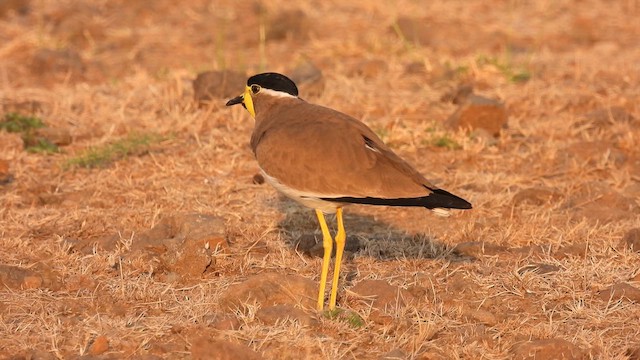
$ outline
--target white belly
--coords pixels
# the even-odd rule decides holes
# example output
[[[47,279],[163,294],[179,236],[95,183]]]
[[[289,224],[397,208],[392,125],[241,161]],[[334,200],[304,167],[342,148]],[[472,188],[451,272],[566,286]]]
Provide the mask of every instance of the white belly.
[[[260,169],[263,176],[267,182],[277,190],[286,196],[309,208],[321,210],[324,213],[335,213],[338,207],[343,206],[340,204],[320,199],[322,198],[329,198],[334,197],[338,198],[345,195],[321,194],[311,193],[297,190],[284,185],[275,178],[268,175],[264,170]]]

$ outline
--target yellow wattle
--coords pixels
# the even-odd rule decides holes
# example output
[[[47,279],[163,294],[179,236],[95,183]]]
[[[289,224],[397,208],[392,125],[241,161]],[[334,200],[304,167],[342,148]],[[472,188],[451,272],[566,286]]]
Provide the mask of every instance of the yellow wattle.
[[[247,86],[243,95],[243,102],[247,110],[251,115],[254,119],[255,117],[255,112],[251,96],[251,90],[249,86]]]

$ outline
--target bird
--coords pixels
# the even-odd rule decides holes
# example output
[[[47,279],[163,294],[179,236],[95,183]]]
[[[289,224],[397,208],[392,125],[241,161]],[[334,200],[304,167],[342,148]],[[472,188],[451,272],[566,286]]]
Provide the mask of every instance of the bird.
[[[360,204],[380,206],[424,207],[444,216],[449,214],[448,209],[472,209],[470,202],[432,184],[412,166],[395,153],[364,123],[348,115],[333,109],[308,102],[300,98],[296,84],[286,76],[276,72],[267,72],[249,76],[243,93],[227,102],[226,106],[241,105],[247,110],[255,122],[250,144],[264,180],[286,196],[309,208],[314,209],[323,238],[323,258],[317,304],[318,311],[323,311],[325,303],[325,292],[332,252],[335,243],[334,269],[328,308],[332,312],[336,307],[340,269],[346,241],[346,233],[343,221],[343,208],[350,204]],[[324,214],[335,214],[337,230],[333,238],[330,232]]]

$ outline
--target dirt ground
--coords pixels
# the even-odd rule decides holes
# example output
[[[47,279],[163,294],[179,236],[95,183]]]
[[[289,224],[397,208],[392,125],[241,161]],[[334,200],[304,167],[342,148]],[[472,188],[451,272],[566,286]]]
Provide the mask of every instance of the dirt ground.
[[[15,1],[0,1],[0,128],[0,358],[17,359],[192,359],[583,359],[640,359],[640,230],[640,165],[640,1],[607,1],[325,1],[321,2],[259,1]],[[240,93],[243,82],[217,86],[208,105],[194,101],[193,80],[203,71],[234,71],[243,77],[263,71],[301,72],[301,98],[343,111],[366,122],[398,153],[438,185],[471,201],[475,209],[441,219],[426,210],[353,206],[345,208],[348,244],[336,314],[318,313],[314,306],[320,270],[319,233],[313,212],[285,199],[257,178],[258,168],[247,143],[254,123],[242,107],[225,108],[226,95]],[[471,88],[509,116],[496,134],[480,127],[454,128],[448,119],[465,103],[451,99]],[[42,120],[41,129],[11,132],[6,123],[24,118]]]

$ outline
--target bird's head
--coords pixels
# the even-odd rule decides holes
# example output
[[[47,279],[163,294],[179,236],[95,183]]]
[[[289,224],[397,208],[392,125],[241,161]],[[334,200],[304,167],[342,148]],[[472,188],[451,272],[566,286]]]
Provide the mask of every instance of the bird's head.
[[[252,76],[247,80],[246,88],[243,94],[232,99],[227,102],[226,106],[241,104],[255,119],[256,115],[254,103],[264,96],[275,97],[298,97],[298,88],[293,81],[284,75],[277,73],[270,72],[268,73],[263,73]]]

